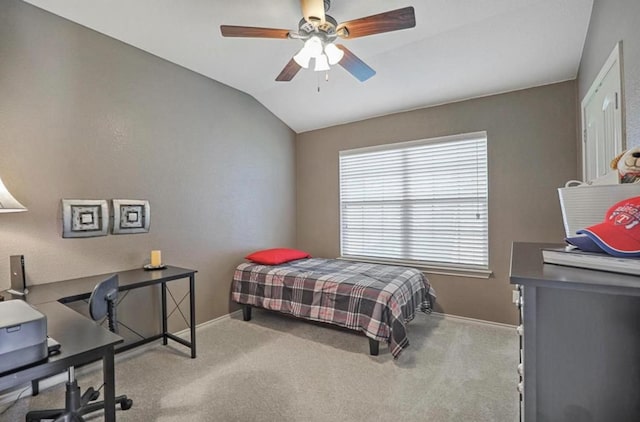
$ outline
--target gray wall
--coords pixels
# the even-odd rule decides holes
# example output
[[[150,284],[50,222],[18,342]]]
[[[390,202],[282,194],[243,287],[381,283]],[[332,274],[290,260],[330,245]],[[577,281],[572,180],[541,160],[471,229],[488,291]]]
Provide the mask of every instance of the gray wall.
[[[640,2],[636,0],[595,0],[587,36],[578,75],[579,101],[584,97],[604,63],[618,41],[622,40],[623,64],[624,81],[623,86],[626,110],[626,137],[628,147],[640,145]]]
[[[0,175],[15,196],[29,208],[28,213],[0,215],[0,288],[9,287],[8,255],[22,253],[26,258],[28,283],[37,284],[66,278],[138,267],[147,261],[150,249],[161,249],[166,262],[198,269],[198,322],[230,312],[229,285],[233,269],[247,251],[274,245],[291,246],[297,238],[297,245],[319,256],[339,256],[337,153],[342,149],[482,130],[488,130],[490,175],[490,259],[494,277],[488,280],[430,275],[439,296],[439,311],[476,318],[513,323],[516,317],[508,283],[510,241],[560,241],[563,233],[555,188],[576,175],[575,83],[569,82],[388,116],[297,135],[249,96],[17,0],[0,1]],[[151,200],[153,218],[149,234],[80,239],[61,239],[60,198],[138,198]],[[590,39],[586,44],[605,60],[611,47],[592,47]],[[586,53],[580,78],[602,65],[586,65]],[[629,43],[625,38],[625,69],[629,75]],[[636,101],[627,82],[627,98]]]
[[[25,254],[28,284],[38,284],[73,277],[141,267],[149,258],[150,249],[161,249],[166,263],[197,269],[197,321],[202,322],[230,312],[229,295],[233,269],[250,250],[276,245],[293,246],[295,239],[295,169],[295,133],[248,95],[17,0],[4,0],[0,2],[0,176],[13,194],[30,210],[26,213],[0,215],[0,290],[9,286],[9,255]],[[60,198],[149,199],[151,204],[151,231],[147,234],[113,236],[85,239],[61,239]]]
[[[511,303],[511,287],[508,283],[511,241],[562,241],[564,232],[556,188],[576,176],[576,83],[572,81],[552,85],[386,116],[297,135],[296,167],[297,185],[297,245],[316,256],[339,257],[339,201],[338,154],[339,150],[484,130],[488,132],[490,269],[495,273],[490,280],[437,275],[428,275],[438,295],[438,311],[468,317],[513,324],[517,319],[516,309]]]

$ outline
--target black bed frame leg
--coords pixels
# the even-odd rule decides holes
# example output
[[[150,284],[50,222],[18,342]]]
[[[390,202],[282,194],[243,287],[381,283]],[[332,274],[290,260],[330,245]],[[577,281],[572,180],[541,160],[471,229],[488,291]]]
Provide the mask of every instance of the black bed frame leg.
[[[243,320],[246,321],[250,321],[252,316],[252,309],[250,305],[243,305],[242,309],[243,315]]]
[[[379,352],[379,341],[369,338],[370,355],[373,356],[378,356]]]

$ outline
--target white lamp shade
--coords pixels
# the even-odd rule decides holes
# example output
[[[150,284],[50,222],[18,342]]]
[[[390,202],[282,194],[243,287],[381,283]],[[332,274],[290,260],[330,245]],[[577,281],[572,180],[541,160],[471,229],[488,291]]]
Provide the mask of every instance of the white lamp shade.
[[[330,43],[325,46],[324,51],[328,59],[329,65],[334,65],[340,62],[344,55],[344,51],[340,49],[333,43]]]
[[[305,43],[304,48],[308,50],[308,54],[312,57],[316,57],[322,54],[323,47],[322,45],[322,41],[316,36],[312,36],[312,37],[308,39]]]
[[[19,212],[27,211],[26,207],[23,206],[20,202],[15,199],[7,189],[0,178],[0,213]]]
[[[314,36],[305,41],[303,48],[294,56],[294,61],[303,68],[307,69],[309,66],[310,59],[318,56],[322,54],[322,42],[318,37]]]
[[[293,58],[295,62],[303,68],[307,69],[309,66],[309,64],[311,57],[308,52],[308,51],[304,46]]]
[[[327,57],[325,54],[321,54],[320,56],[316,57],[315,62],[315,66],[314,71],[326,71],[330,69],[330,68]]]

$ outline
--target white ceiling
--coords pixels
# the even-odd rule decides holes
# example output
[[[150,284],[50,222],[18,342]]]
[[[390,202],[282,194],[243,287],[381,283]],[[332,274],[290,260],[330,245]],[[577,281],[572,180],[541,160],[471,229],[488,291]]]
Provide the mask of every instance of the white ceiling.
[[[361,83],[339,66],[332,68],[326,83],[324,74],[302,69],[291,82],[276,82],[275,78],[290,59],[303,46],[300,40],[236,38],[221,38],[220,24],[269,27],[296,30],[301,14],[298,0],[55,0],[24,0],[32,4],[250,94],[298,133],[386,114],[572,79],[576,77],[590,17],[593,0],[333,0],[329,14],[340,22],[408,6],[415,7],[416,28],[343,41],[350,50],[378,72],[373,78]]]

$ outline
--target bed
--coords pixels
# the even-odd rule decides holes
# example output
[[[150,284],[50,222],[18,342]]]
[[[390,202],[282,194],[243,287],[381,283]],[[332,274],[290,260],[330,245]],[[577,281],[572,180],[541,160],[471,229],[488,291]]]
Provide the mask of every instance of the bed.
[[[306,258],[275,265],[267,265],[251,262],[241,264],[235,269],[232,286],[232,300],[243,305],[244,321],[251,320],[251,307],[260,307],[309,320],[327,323],[362,332],[369,338],[371,355],[377,355],[379,342],[386,342],[393,357],[397,358],[409,344],[405,325],[413,319],[417,311],[430,313],[435,302],[436,295],[422,272],[414,268],[366,263],[334,259]]]

